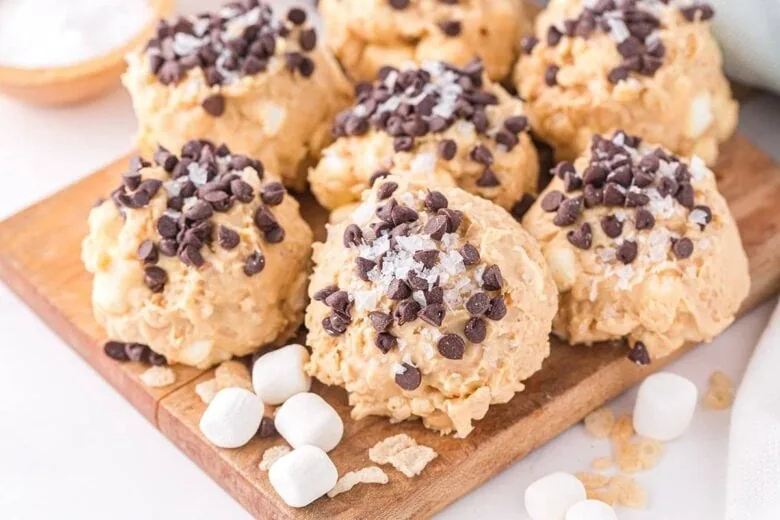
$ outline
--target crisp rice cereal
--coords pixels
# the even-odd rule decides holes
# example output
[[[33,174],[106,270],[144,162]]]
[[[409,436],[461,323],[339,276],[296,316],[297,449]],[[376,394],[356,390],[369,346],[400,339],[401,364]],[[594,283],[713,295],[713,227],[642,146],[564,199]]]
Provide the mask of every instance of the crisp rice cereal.
[[[168,386],[172,384],[176,381],[176,375],[172,368],[165,366],[153,366],[144,371],[140,376],[140,378],[145,385],[152,388],[156,388]]]
[[[251,380],[251,376],[248,369],[243,363],[236,361],[227,361],[220,364],[215,371],[215,376],[218,388],[221,389],[232,387],[237,387],[246,389],[252,391],[253,389]]]
[[[195,389],[196,394],[200,397],[201,401],[205,404],[209,404],[219,390],[216,379],[213,378],[206,381],[196,384]]]
[[[617,466],[623,471],[631,473],[641,471],[643,467],[639,451],[639,444],[629,441],[617,441],[613,444],[614,456]]]
[[[284,456],[292,451],[290,447],[286,445],[279,445],[266,449],[263,454],[258,468],[264,471],[268,471],[274,463]]]
[[[611,409],[606,407],[594,411],[585,417],[584,424],[587,431],[592,435],[598,438],[605,438],[609,436],[612,431],[613,426],[615,422],[615,418]]]
[[[588,499],[598,500],[603,502],[611,506],[615,504],[618,500],[618,492],[614,489],[608,488],[606,489],[590,489],[586,490]]]
[[[605,486],[610,482],[610,478],[604,475],[598,473],[586,472],[579,472],[575,474],[577,478],[585,486],[586,490],[592,489],[596,489],[601,488]]]
[[[438,456],[437,452],[428,446],[417,445],[408,448],[390,457],[389,461],[395,469],[401,472],[406,476],[410,478],[414,477],[420,474],[430,462]]]
[[[402,433],[387,438],[379,442],[369,449],[369,459],[373,462],[379,464],[385,464],[389,463],[392,456],[410,447],[417,445],[416,441],[407,434]]]
[[[612,467],[614,463],[613,459],[608,456],[603,456],[597,458],[592,461],[591,465],[593,469],[607,469]]]
[[[340,494],[351,490],[356,485],[361,483],[374,484],[387,484],[389,479],[382,469],[376,466],[369,466],[356,471],[351,471],[342,476],[338,481],[336,486],[326,494],[332,498]]]
[[[610,435],[613,441],[629,440],[634,434],[633,423],[631,415],[625,414],[620,416],[614,424]]]
[[[610,480],[609,487],[617,492],[617,501],[619,505],[634,509],[644,509],[647,505],[647,495],[643,488],[631,477],[624,475],[617,475]]]
[[[663,447],[661,443],[655,439],[641,438],[638,444],[638,456],[643,469],[646,470],[650,469],[657,464],[663,451]]]
[[[709,381],[709,386],[702,398],[702,402],[705,407],[714,410],[721,410],[729,408],[733,404],[734,394],[732,383],[726,374],[719,370],[711,374]]]

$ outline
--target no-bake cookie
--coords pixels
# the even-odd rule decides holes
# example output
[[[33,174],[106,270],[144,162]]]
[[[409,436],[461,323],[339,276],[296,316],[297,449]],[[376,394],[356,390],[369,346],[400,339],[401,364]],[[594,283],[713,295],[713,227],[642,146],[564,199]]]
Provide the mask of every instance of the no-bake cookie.
[[[205,368],[229,358],[249,354],[262,345],[284,341],[301,325],[306,301],[306,289],[313,234],[300,215],[298,205],[273,173],[265,170],[261,162],[205,141],[190,141],[177,156],[162,147],[154,155],[154,164],[135,158],[121,183],[108,200],[95,207],[89,215],[89,233],[83,244],[82,259],[88,271],[94,274],[92,300],[95,317],[112,339],[146,345],[172,363],[182,363]]]
[[[524,52],[517,67],[515,79],[519,92],[525,98],[533,129],[556,149],[559,160],[571,160],[588,149],[592,134],[608,134],[620,128],[683,156],[698,155],[708,164],[713,163],[718,155],[718,145],[732,133],[736,125],[738,108],[721,69],[721,53],[710,31],[709,21],[715,13],[706,3],[677,0],[553,0],[536,21],[536,36],[523,39]]]
[[[355,420],[370,415],[386,415],[397,421],[420,417],[427,427],[463,437],[473,431],[472,421],[482,419],[491,404],[506,402],[524,388],[523,381],[537,371],[549,353],[549,333],[557,305],[557,290],[537,244],[505,210],[458,188],[429,189],[410,178],[392,176],[379,180],[347,220],[328,227],[328,241],[314,246],[315,267],[309,290],[312,300],[305,316],[312,356],[306,370],[325,384],[345,386]]]
[[[517,55],[517,43],[522,35],[530,31],[530,22],[524,13],[523,2],[516,0],[320,0],[319,5],[324,21],[327,43],[352,77],[357,80],[372,80],[384,65],[400,67],[409,62],[421,63],[430,60],[439,60],[463,66],[477,56],[484,60],[488,76],[494,80],[501,80],[509,74]]]
[[[333,129],[336,141],[323,151],[322,159],[309,175],[312,190],[321,204],[331,210],[358,201],[362,192],[390,172],[435,186],[455,185],[493,201],[507,209],[519,203],[526,206],[537,187],[538,161],[536,152],[528,132],[529,128],[522,101],[509,95],[503,88],[487,79],[480,61],[476,60],[461,68],[435,61],[425,63],[419,68],[396,69],[384,67],[375,83],[358,83],[356,104],[336,117]]]
[[[642,365],[670,353],[688,342],[709,341],[732,322],[749,289],[748,263],[734,219],[717,188],[714,175],[699,157],[686,160],[620,131],[610,138],[594,137],[590,149],[574,163],[564,161],[555,167],[556,177],[525,216],[522,224],[539,241],[560,292],[560,307],[552,330],[572,343],[589,343],[627,338],[632,348],[631,358]]]
[[[128,56],[129,68],[122,81],[131,94],[139,126],[138,140],[140,149],[146,154],[152,153],[158,144],[177,151],[190,139],[204,139],[227,144],[233,151],[261,160],[269,170],[278,173],[289,188],[304,188],[307,165],[314,163],[329,139],[329,128],[334,115],[349,104],[351,88],[335,60],[322,46],[304,11],[296,7],[278,16],[263,2],[252,0],[245,3],[232,3],[215,12],[161,22],[146,48]]]

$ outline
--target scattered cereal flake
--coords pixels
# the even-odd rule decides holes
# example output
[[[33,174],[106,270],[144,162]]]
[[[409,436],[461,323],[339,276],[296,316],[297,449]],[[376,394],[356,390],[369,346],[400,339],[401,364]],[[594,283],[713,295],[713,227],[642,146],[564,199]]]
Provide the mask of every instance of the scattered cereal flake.
[[[734,391],[731,381],[726,374],[719,370],[711,374],[709,381],[709,386],[702,398],[703,405],[709,409],[718,410],[728,409],[733,403],[734,399]]]
[[[612,432],[615,421],[614,414],[610,408],[605,407],[594,411],[584,418],[584,424],[587,431],[594,436],[598,438],[606,438]]]
[[[590,489],[586,490],[588,500],[589,499],[598,500],[610,505],[611,506],[617,503],[618,499],[618,492],[610,487],[606,489]]]
[[[586,490],[592,489],[596,489],[604,487],[608,485],[610,481],[610,478],[604,475],[598,473],[588,472],[579,472],[575,474],[577,478],[585,486]]]
[[[274,463],[284,456],[292,451],[290,447],[286,445],[279,445],[266,449],[263,454],[258,468],[264,471],[268,471]]]
[[[395,469],[401,472],[406,476],[410,478],[414,477],[420,474],[430,462],[438,456],[437,452],[428,446],[417,445],[408,448],[392,456],[389,461]]]
[[[613,445],[615,461],[620,470],[631,473],[637,472],[643,469],[642,461],[640,455],[639,444],[626,440],[624,441],[616,441]]]
[[[387,438],[379,442],[369,449],[369,459],[373,462],[379,464],[386,464],[390,462],[390,458],[400,452],[410,447],[417,445],[416,441],[407,434],[402,433]]]
[[[617,475],[610,480],[609,489],[615,491],[617,495],[617,501],[619,505],[630,508],[637,509],[644,509],[647,505],[647,495],[644,489],[631,477],[624,475]]]
[[[172,384],[176,381],[176,375],[172,368],[165,366],[152,366],[140,375],[140,378],[145,385],[149,387],[156,388],[168,386]]]
[[[641,464],[644,470],[650,469],[657,464],[663,451],[662,443],[654,439],[645,438],[641,438],[638,444],[638,456]]]
[[[356,485],[361,483],[374,484],[388,484],[389,478],[382,469],[376,466],[369,466],[356,471],[351,471],[342,476],[338,481],[336,486],[326,494],[332,498],[340,494],[351,490]]]
[[[620,416],[614,424],[610,435],[613,441],[629,440],[634,434],[632,418],[629,414],[625,414]]]
[[[206,381],[199,383],[195,386],[195,392],[200,398],[204,404],[209,404],[219,390],[216,378],[213,378]]]
[[[725,373],[720,370],[716,370],[711,374],[709,378],[709,382],[711,386],[724,387],[732,387],[732,383],[729,377]]]
[[[238,361],[227,361],[220,364],[215,371],[215,377],[217,384],[219,390],[231,387],[237,387],[252,390],[251,376],[247,367],[242,363]]]
[[[593,469],[607,469],[612,467],[614,463],[613,459],[608,456],[603,456],[597,458],[592,461],[591,465]]]

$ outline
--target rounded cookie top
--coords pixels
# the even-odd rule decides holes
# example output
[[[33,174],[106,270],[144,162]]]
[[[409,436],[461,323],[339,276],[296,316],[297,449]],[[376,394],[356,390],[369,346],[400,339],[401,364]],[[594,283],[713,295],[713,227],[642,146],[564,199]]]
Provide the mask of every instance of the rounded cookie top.
[[[647,351],[654,357],[665,355],[685,342],[709,339],[730,323],[749,286],[746,259],[733,218],[722,196],[718,193],[714,175],[697,156],[688,162],[660,148],[642,144],[640,138],[618,131],[610,138],[594,137],[589,152],[575,162],[560,162],[554,170],[555,178],[523,220],[524,227],[539,241],[562,296],[554,331],[576,343],[627,338],[643,352],[641,361],[648,362]]]
[[[408,179],[393,176],[381,179],[347,220],[329,228],[328,242],[315,246],[315,268],[310,289],[312,300],[306,318],[313,355],[308,371],[325,383],[345,385],[356,417],[379,413],[400,420],[420,415],[429,427],[466,436],[472,429],[471,421],[482,417],[491,403],[504,402],[523,387],[521,382],[539,369],[549,350],[548,335],[557,302],[554,285],[536,244],[506,212],[457,188],[428,189]]]

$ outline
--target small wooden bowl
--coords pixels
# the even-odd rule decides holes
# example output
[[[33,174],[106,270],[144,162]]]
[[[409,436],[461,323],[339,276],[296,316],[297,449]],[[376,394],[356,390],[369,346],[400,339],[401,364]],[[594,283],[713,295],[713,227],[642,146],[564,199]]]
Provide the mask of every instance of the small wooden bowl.
[[[149,0],[154,15],[139,33],[123,45],[103,55],[75,65],[51,68],[21,68],[0,66],[0,92],[28,103],[45,106],[60,106],[76,104],[96,98],[117,86],[120,78],[126,67],[125,58],[126,54],[146,42],[151,36],[159,19],[171,16],[175,7],[175,0]]]

